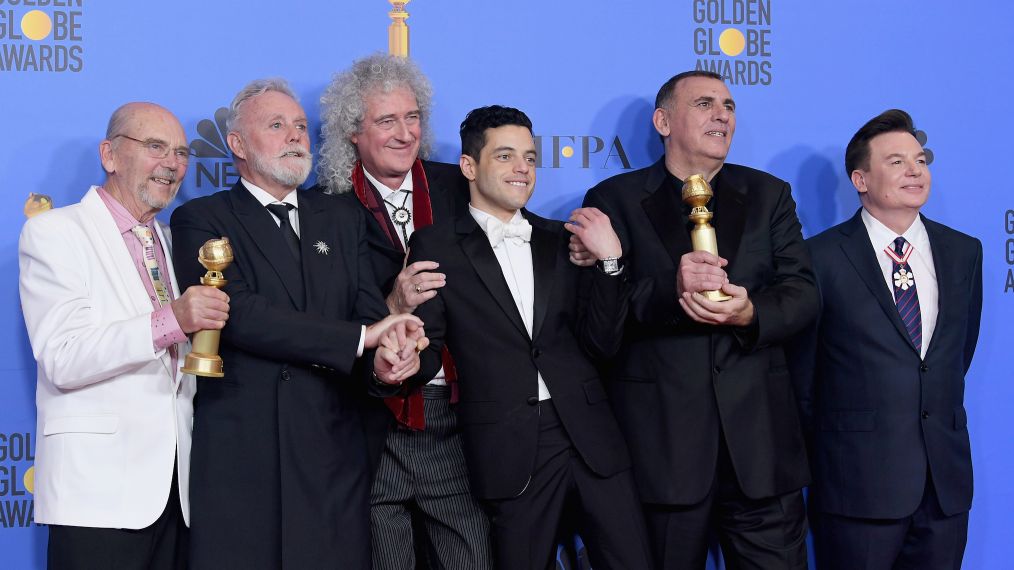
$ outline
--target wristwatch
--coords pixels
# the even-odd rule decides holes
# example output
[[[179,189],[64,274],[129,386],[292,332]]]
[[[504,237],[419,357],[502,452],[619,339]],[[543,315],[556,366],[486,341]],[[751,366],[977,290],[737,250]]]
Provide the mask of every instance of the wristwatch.
[[[603,259],[597,260],[596,265],[597,268],[604,273],[611,276],[620,274],[624,268],[620,257],[608,257]]]

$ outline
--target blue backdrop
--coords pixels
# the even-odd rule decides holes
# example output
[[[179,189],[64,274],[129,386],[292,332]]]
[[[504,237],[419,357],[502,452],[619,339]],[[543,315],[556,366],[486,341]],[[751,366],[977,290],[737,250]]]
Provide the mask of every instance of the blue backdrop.
[[[859,204],[842,168],[844,144],[861,123],[884,109],[901,106],[912,114],[932,154],[933,192],[925,214],[982,240],[984,248],[984,315],[978,351],[967,379],[966,397],[975,466],[976,487],[965,568],[1011,568],[1014,497],[1006,480],[1013,467],[1009,329],[1014,317],[1014,200],[1004,166],[1014,155],[1013,122],[1003,103],[1014,88],[1013,4],[1000,0],[952,3],[905,0],[810,2],[794,0],[711,0],[467,3],[444,0],[413,0],[408,6],[412,55],[435,85],[436,159],[457,161],[457,126],[467,109],[496,102],[519,107],[531,115],[541,146],[541,167],[532,209],[559,218],[580,202],[586,189],[605,177],[652,163],[662,151],[649,122],[655,92],[664,80],[679,71],[702,66],[727,75],[738,109],[738,129],[729,160],[767,170],[791,182],[807,236],[849,217]],[[126,100],[152,100],[174,110],[203,156],[191,163],[179,199],[210,193],[235,181],[236,173],[225,152],[215,115],[250,78],[286,76],[298,91],[311,118],[317,116],[319,95],[332,75],[358,57],[387,49],[390,5],[385,0],[285,2],[94,2],[87,0],[0,0],[0,117],[9,130],[0,143],[0,310],[2,317],[0,405],[0,568],[43,568],[46,528],[31,525],[35,366],[18,305],[16,245],[29,193],[49,195],[57,206],[78,201],[89,185],[103,180],[96,149],[111,111]]]

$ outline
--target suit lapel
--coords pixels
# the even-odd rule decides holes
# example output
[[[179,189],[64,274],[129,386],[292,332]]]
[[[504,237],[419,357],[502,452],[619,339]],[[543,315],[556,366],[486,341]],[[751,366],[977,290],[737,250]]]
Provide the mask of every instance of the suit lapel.
[[[543,227],[541,220],[531,215],[526,211],[522,211],[526,218],[532,223],[533,229],[530,245],[532,257],[534,293],[532,339],[537,338],[546,315],[556,276],[558,234]]]
[[[889,320],[912,350],[916,350],[900,317],[897,307],[891,292],[884,281],[883,274],[860,214],[861,210],[840,229],[845,237],[841,247],[846,257],[882,309]]]
[[[650,195],[641,201],[641,205],[669,255],[672,259],[674,266],[678,267],[681,256],[693,250],[687,227],[687,219],[683,214],[679,189],[670,187],[666,183],[668,177],[665,170],[664,159],[660,159],[653,167],[647,178],[647,182],[644,190]]]
[[[300,266],[292,256],[272,216],[240,182],[233,187],[230,196],[235,214],[243,231],[247,232],[247,237],[267,259],[271,268],[279,278],[295,306],[302,310],[304,302],[303,280]],[[305,240],[301,240],[301,249],[306,249],[303,244]],[[302,224],[302,215],[299,220]]]
[[[942,327],[945,311],[942,300],[956,298],[957,293],[954,289],[953,279],[948,278],[958,273],[942,270],[947,267],[946,263],[955,261],[950,250],[948,241],[934,222],[923,217],[922,218],[930,242],[938,286],[937,320],[933,336],[927,349],[927,358],[938,343],[937,340],[945,329]]]
[[[721,171],[715,176],[713,187],[715,193],[714,204],[715,216],[712,222],[715,228],[719,255],[728,261],[728,268],[734,267],[734,261],[743,237],[748,196],[745,185],[733,175]]]
[[[457,219],[456,230],[462,237],[459,243],[466,257],[489,292],[503,312],[519,331],[527,337],[528,332],[511,294],[498,261],[490,245],[486,235],[469,214],[464,214]]]
[[[423,169],[427,180],[434,223],[439,223],[454,219],[459,214],[455,210],[455,193],[459,190],[456,186],[457,180],[450,180],[437,168],[430,168],[430,162],[423,161]]]
[[[339,244],[334,242],[338,233],[329,228],[326,203],[310,192],[297,191],[300,206],[298,210],[300,229],[300,245],[304,288],[306,295],[306,307],[324,307],[327,299],[327,293],[333,289],[327,282],[317,281],[332,275],[332,267],[340,249]]]
[[[86,219],[90,225],[91,233],[101,240],[109,257],[113,271],[106,272],[118,275],[119,293],[125,305],[128,303],[139,314],[152,311],[152,305],[137,269],[112,216],[96,189],[93,186],[82,200],[82,205],[90,212]]]

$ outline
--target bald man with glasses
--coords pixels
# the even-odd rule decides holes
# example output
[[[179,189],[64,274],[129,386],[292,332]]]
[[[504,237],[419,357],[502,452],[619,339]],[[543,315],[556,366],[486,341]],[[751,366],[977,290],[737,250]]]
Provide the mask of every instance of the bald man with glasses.
[[[228,295],[212,287],[196,286],[180,291],[174,276],[168,232],[153,218],[175,198],[191,155],[180,122],[167,110],[152,103],[129,103],[114,111],[98,151],[107,177],[102,186],[92,186],[79,203],[39,214],[25,223],[19,243],[20,293],[25,322],[38,368],[37,386],[38,436],[35,469],[35,523],[49,525],[48,568],[174,569],[186,567],[189,517],[188,488],[194,378],[178,371],[189,346],[187,334],[204,329],[222,329],[229,315]]]

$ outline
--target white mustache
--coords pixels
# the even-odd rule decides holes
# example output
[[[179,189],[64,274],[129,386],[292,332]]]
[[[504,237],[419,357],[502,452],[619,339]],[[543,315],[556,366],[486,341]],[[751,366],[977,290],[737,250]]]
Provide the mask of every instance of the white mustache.
[[[310,154],[307,148],[296,145],[291,145],[293,146],[286,147],[278,157],[279,158],[284,158],[287,154],[292,153],[296,153],[299,158],[305,158]]]
[[[163,178],[167,179],[171,182],[176,182],[176,175],[174,171],[168,170],[164,170],[166,171],[156,172],[153,176],[157,178]]]

